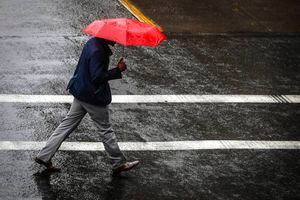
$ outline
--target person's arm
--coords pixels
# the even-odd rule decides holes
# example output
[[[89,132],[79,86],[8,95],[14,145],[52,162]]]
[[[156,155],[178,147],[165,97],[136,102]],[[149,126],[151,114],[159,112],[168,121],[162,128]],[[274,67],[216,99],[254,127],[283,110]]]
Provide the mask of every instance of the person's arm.
[[[122,78],[122,74],[120,69],[119,68],[119,67],[114,68],[107,71],[103,71],[106,67],[105,65],[106,63],[104,59],[103,58],[103,54],[101,51],[97,51],[93,53],[93,54],[90,58],[89,69],[91,77],[91,80],[93,84],[98,85],[106,81],[112,80],[115,79],[120,79]]]

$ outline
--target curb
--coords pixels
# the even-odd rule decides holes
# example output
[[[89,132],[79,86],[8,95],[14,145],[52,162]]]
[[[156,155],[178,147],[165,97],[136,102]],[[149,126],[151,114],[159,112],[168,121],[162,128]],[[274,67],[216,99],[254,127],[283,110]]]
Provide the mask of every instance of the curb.
[[[152,20],[148,17],[143,14],[130,0],[119,0],[120,3],[132,14],[140,21],[156,27],[161,31],[163,32],[163,29]]]

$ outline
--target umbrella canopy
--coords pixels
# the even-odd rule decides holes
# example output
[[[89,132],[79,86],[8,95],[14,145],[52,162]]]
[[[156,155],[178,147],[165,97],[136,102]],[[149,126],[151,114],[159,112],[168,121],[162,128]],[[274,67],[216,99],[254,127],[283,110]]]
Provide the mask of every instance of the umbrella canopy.
[[[162,33],[161,33],[159,29],[154,26],[141,22],[137,20],[125,18],[117,18],[113,19],[95,20],[82,31],[93,36],[113,41],[126,46],[158,46],[162,41],[166,39],[166,36]]]

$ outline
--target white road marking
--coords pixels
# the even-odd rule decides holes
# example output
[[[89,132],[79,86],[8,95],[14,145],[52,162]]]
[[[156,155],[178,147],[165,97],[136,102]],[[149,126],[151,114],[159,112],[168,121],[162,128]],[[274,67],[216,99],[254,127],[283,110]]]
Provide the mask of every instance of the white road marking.
[[[278,149],[300,149],[300,141],[263,141],[241,140],[200,140],[196,141],[177,141],[155,142],[120,142],[118,143],[122,151],[165,151],[188,150],[194,150],[217,149]],[[0,150],[40,150],[47,142],[27,141],[0,141]],[[68,151],[104,151],[103,143],[99,142],[63,142],[59,150]]]
[[[112,103],[300,103],[300,95],[113,95],[112,99]],[[74,97],[70,95],[31,95],[9,94],[0,94],[0,102],[5,103],[71,103]]]

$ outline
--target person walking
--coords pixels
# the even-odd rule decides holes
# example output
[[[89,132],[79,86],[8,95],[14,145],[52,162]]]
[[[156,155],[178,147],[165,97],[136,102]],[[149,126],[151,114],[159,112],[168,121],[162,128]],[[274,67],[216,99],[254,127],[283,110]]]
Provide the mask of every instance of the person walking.
[[[40,151],[34,160],[39,164],[43,165],[49,170],[56,171],[60,169],[53,166],[51,160],[63,142],[75,129],[79,124],[84,116],[88,113],[98,129],[105,149],[110,159],[112,166],[112,172],[115,174],[131,169],[139,164],[139,161],[128,162],[118,145],[116,136],[110,124],[108,106],[111,102],[111,91],[108,81],[122,78],[122,72],[126,70],[127,67],[123,58],[120,59],[115,68],[108,70],[109,64],[109,57],[113,54],[109,46],[114,46],[115,42],[97,37],[93,37],[88,40],[83,49],[78,63],[73,76],[68,83],[67,90],[75,97],[67,115],[49,138],[45,146]]]

